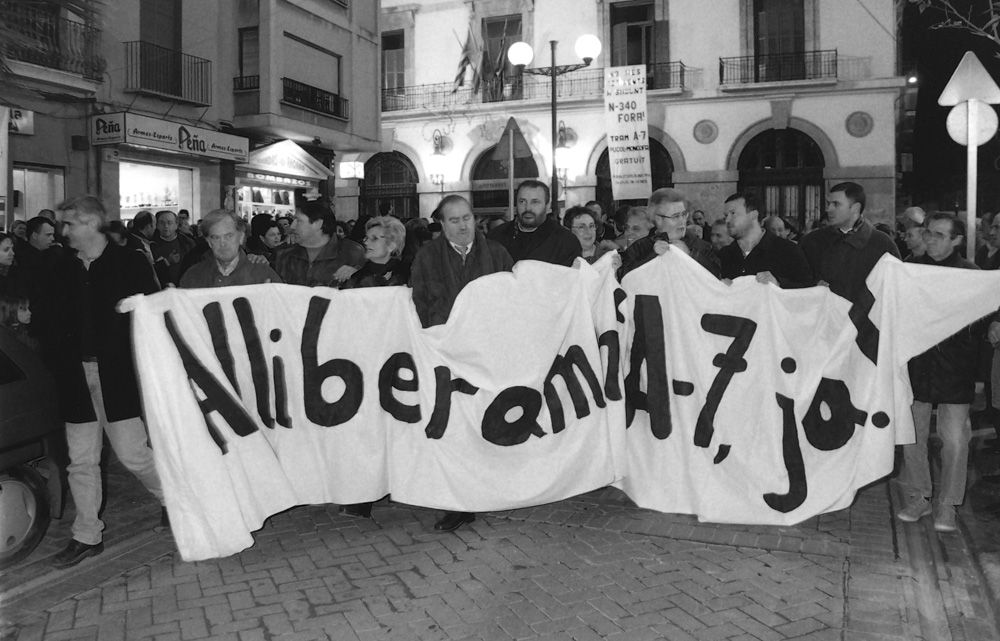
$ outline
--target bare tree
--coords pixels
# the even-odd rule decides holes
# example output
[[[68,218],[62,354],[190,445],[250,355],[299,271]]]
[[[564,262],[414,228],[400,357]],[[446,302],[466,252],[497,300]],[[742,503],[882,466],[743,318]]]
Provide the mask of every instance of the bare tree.
[[[931,11],[941,16],[941,21],[932,26],[936,29],[959,29],[988,40],[992,42],[995,49],[995,55],[1000,58],[1000,0],[905,0],[911,4],[917,5],[921,13],[925,11]]]

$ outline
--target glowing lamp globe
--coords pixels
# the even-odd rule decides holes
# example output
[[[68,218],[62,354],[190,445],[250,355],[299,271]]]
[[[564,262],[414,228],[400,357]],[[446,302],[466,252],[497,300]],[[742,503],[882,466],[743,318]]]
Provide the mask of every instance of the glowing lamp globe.
[[[531,63],[533,56],[533,51],[531,46],[525,42],[516,42],[509,47],[507,55],[509,61],[516,66],[525,66]]]
[[[591,61],[600,54],[602,47],[600,40],[596,36],[589,34],[584,34],[577,39],[574,50],[577,56],[589,65]]]

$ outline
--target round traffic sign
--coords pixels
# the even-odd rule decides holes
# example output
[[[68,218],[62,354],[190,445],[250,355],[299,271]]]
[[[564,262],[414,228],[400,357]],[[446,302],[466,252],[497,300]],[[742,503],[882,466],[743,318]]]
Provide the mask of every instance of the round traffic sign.
[[[966,145],[969,137],[969,112],[974,112],[971,121],[973,125],[972,139],[975,145],[979,146],[990,140],[996,133],[998,129],[998,117],[995,110],[989,105],[977,99],[970,99],[953,107],[950,111],[946,121],[946,128],[951,138],[956,142],[962,145]]]

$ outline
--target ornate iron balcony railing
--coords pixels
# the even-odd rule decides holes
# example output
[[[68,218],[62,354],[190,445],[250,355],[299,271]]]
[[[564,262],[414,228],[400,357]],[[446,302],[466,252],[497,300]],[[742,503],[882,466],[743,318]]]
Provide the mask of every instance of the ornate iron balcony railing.
[[[719,76],[721,85],[758,83],[802,80],[837,79],[837,50],[819,50],[780,54],[723,58],[719,58]]]
[[[149,94],[205,106],[211,105],[212,71],[212,61],[166,48],[144,41],[124,42],[125,50],[125,73],[126,77],[124,91]]]
[[[282,78],[283,86],[283,93],[282,102],[313,111],[345,120],[349,119],[349,101],[339,95],[287,78]]]
[[[19,35],[7,44],[5,55],[10,59],[77,74],[92,80],[101,80],[104,68],[104,61],[100,55],[101,30],[83,23],[55,16],[50,10],[4,4],[4,20],[10,29]]]
[[[548,100],[551,95],[551,81],[549,77],[524,74],[498,76],[489,75],[482,80],[478,92],[474,93],[468,82],[456,90],[453,82],[382,89],[382,108],[383,112],[417,109],[433,109],[458,106],[473,103],[487,103],[517,100]],[[599,97],[603,95],[604,68],[586,68],[557,77],[556,91],[558,97],[565,98],[571,97],[578,98]],[[648,90],[665,89],[684,89],[688,68],[680,61],[647,65],[647,86]]]

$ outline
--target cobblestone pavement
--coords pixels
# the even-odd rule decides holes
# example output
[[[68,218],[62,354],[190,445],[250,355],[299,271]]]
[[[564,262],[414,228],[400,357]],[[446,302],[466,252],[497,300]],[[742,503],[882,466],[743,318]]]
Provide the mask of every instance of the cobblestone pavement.
[[[894,498],[887,482],[865,489],[850,509],[815,518],[793,528],[699,524],[693,518],[638,509],[613,488],[536,508],[480,515],[475,523],[452,534],[433,533],[434,511],[385,502],[376,503],[372,522],[338,515],[336,506],[301,506],[270,518],[251,549],[227,558],[195,563],[181,562],[168,533],[154,531],[159,507],[116,466],[109,472],[108,543],[105,553],[66,571],[49,570],[47,557],[66,544],[72,511],[52,528],[41,551],[2,576],[2,639],[170,639],[293,640],[458,639],[509,640],[671,639],[809,640],[998,639],[993,613],[964,536],[935,534],[927,522],[899,527],[890,516]]]

